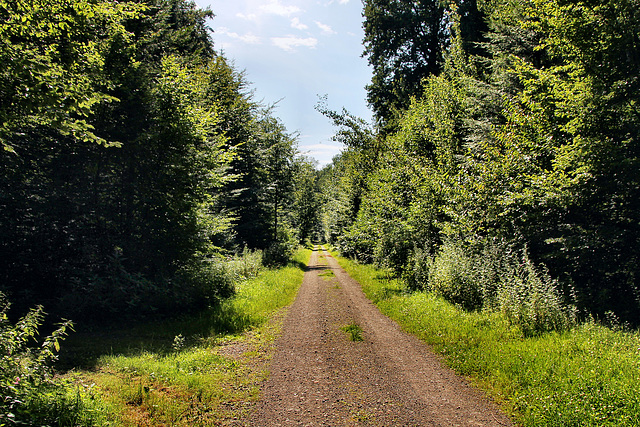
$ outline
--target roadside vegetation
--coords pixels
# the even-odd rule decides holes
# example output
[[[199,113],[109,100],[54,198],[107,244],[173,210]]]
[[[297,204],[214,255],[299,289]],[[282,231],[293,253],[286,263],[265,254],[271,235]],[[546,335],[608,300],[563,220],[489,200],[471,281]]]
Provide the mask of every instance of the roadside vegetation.
[[[346,147],[321,173],[324,191],[323,220],[325,240],[349,257],[386,267],[416,290],[432,290],[470,311],[500,307],[507,317],[533,334],[542,330],[560,330],[593,317],[604,322],[616,318],[632,327],[640,326],[640,246],[640,189],[637,172],[640,168],[640,119],[636,111],[640,97],[638,0],[557,1],[537,0],[440,2],[436,0],[390,2],[382,0],[364,0],[364,55],[372,66],[373,77],[366,93],[375,118],[370,124],[345,112],[328,111],[322,104],[318,106],[338,127],[335,138]],[[509,277],[509,283],[501,283],[500,277]]]
[[[3,358],[2,385],[6,396],[12,398],[3,402],[2,425],[20,424],[97,426],[104,425],[132,426],[139,425],[208,425],[240,417],[256,398],[260,383],[267,375],[265,362],[270,356],[270,348],[279,330],[281,317],[277,314],[294,300],[310,255],[310,250],[298,250],[288,266],[271,269],[262,268],[261,253],[248,253],[227,263],[227,273],[237,278],[234,296],[203,312],[176,320],[139,324],[107,330],[77,331],[64,344],[59,366],[72,370],[61,376],[55,375],[51,365],[57,358],[58,343],[64,336],[66,325],[44,341],[43,350],[35,353],[23,346],[20,353],[7,345],[23,345],[38,331],[35,320],[42,320],[39,310],[14,326],[4,325],[1,343],[14,359]]]
[[[632,426],[640,424],[640,334],[636,331],[625,330],[620,326],[612,328],[592,320],[556,331],[541,331],[535,334],[527,333],[527,328],[513,322],[501,310],[484,310],[470,311],[449,302],[434,292],[408,290],[404,281],[394,277],[389,271],[341,257],[336,257],[342,267],[361,284],[366,295],[387,315],[399,323],[406,331],[419,337],[445,358],[445,363],[489,393],[510,415],[517,424],[527,426]]]
[[[134,412],[145,422],[172,424],[190,419],[196,410],[205,414],[218,412],[216,381],[244,381],[239,362],[217,355],[210,349],[223,335],[240,334],[264,324],[265,319],[289,300],[301,272],[289,263],[297,247],[311,237],[317,214],[315,163],[297,151],[297,134],[288,132],[271,107],[256,101],[243,73],[214,45],[208,22],[215,14],[189,0],[95,1],[36,0],[0,1],[0,63],[7,64],[0,76],[0,321],[0,425],[81,425],[133,423]],[[53,369],[93,369],[60,377]],[[58,344],[68,334],[60,360],[56,363]]]

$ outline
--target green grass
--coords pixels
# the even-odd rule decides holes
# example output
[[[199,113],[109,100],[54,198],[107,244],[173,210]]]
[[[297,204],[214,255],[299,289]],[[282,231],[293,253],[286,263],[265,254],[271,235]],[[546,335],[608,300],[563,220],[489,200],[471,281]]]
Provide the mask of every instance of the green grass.
[[[562,333],[553,332],[534,337],[525,338],[520,330],[511,326],[498,313],[466,312],[432,295],[424,293],[403,293],[401,282],[389,279],[383,271],[342,258],[338,258],[341,265],[351,276],[362,284],[365,294],[376,303],[382,312],[398,322],[403,328],[431,345],[435,351],[443,355],[447,364],[485,389],[506,409],[516,423],[526,426],[640,426],[640,334],[636,332],[613,331],[590,321]]]
[[[325,269],[327,270],[324,270],[320,273],[318,275],[326,280],[331,280],[331,278],[335,277],[335,273],[331,270],[329,269]]]
[[[110,331],[106,333],[82,334],[71,342],[70,352],[76,354],[75,363],[82,362],[87,369],[68,373],[80,387],[91,391],[85,395],[100,402],[103,422],[119,426],[150,425],[197,426],[223,423],[243,415],[251,402],[257,399],[260,384],[266,377],[266,359],[280,327],[278,312],[294,300],[304,274],[302,266],[307,264],[312,251],[302,250],[296,254],[294,262],[284,268],[265,271],[238,286],[236,296],[226,301],[219,307],[195,317],[157,324],[138,326],[127,331]],[[73,365],[73,357],[65,362]]]
[[[359,325],[354,322],[351,323],[341,328],[342,331],[346,332],[350,340],[351,341],[355,342],[359,342],[363,341],[363,337],[362,334],[363,330]]]

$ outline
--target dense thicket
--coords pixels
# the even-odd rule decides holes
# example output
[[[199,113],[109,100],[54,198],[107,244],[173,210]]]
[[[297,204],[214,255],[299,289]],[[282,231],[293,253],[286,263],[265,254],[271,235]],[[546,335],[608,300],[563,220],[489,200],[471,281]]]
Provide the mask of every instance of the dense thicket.
[[[48,310],[66,316],[97,320],[125,316],[174,314],[215,303],[233,291],[228,282],[217,278],[216,258],[244,247],[270,249],[268,262],[283,261],[290,244],[309,235],[307,224],[298,235],[294,185],[299,176],[307,183],[308,175],[297,158],[296,140],[268,109],[253,101],[245,80],[215,49],[205,22],[214,15],[185,0],[153,0],[125,3],[85,1],[18,1],[0,1],[0,123],[0,164],[0,291],[6,293],[18,309],[44,303]]]
[[[639,4],[637,0],[563,1],[516,0],[507,2],[459,2],[444,11],[446,29],[438,36],[444,57],[433,70],[424,70],[411,81],[423,79],[420,91],[405,94],[393,88],[378,85],[376,75],[372,83],[388,96],[404,98],[397,105],[409,105],[398,115],[397,128],[376,145],[382,147],[372,163],[369,150],[353,143],[324,173],[333,175],[336,209],[324,213],[326,235],[349,254],[390,267],[413,287],[433,290],[466,308],[495,307],[514,319],[540,321],[532,330],[556,327],[573,316],[569,307],[575,303],[581,314],[621,319],[640,324],[640,289],[637,284],[640,231],[639,180],[640,118],[638,114],[640,43]],[[402,23],[403,10],[425,2],[396,1],[375,15],[365,12],[365,30],[383,22]],[[387,48],[388,34],[366,35],[366,54]],[[420,37],[411,38],[416,22],[408,20],[406,32],[404,52],[411,52],[412,43],[425,46]],[[387,113],[370,99],[378,120],[387,120]],[[405,67],[414,67],[416,62],[409,58]],[[428,17],[441,19],[438,11]]]

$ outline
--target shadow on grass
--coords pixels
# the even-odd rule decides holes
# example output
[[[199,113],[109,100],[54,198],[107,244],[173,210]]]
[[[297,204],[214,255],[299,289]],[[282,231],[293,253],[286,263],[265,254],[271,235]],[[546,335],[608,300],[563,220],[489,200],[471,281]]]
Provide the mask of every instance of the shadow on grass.
[[[137,322],[128,327],[119,325],[100,328],[94,327],[85,330],[81,326],[62,343],[59,361],[57,365],[58,369],[64,371],[76,368],[85,369],[94,369],[101,356],[118,355],[131,356],[146,353],[167,354],[172,352],[175,337],[179,335],[186,337],[186,346],[194,345],[205,339],[241,333],[258,324],[260,320],[236,311],[230,301],[226,301],[216,307],[210,308],[196,314],[169,320]]]
[[[174,339],[179,335],[186,337],[185,347],[202,343],[202,340],[209,340],[228,335],[240,334],[261,323],[265,320],[259,316],[240,312],[234,305],[232,296],[218,305],[204,310],[198,313],[162,320],[133,322],[129,325],[121,323],[116,325],[84,327],[80,324],[61,345],[60,357],[56,366],[61,372],[73,369],[94,369],[101,356],[116,355],[132,356],[144,353],[167,354],[173,352]],[[305,272],[308,266],[302,262],[290,261],[289,265]]]

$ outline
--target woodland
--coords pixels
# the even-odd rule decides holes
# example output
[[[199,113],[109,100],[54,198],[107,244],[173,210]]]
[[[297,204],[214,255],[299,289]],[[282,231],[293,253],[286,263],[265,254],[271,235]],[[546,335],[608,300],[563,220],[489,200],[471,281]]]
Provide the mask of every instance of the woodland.
[[[23,403],[18,384],[24,376],[26,359],[35,385],[73,324],[66,320],[45,341],[37,354],[28,344],[44,319],[72,319],[78,325],[127,324],[194,314],[221,305],[236,293],[238,281],[252,273],[238,273],[238,264],[248,269],[246,260],[268,268],[286,265],[300,244],[322,241],[360,263],[374,263],[402,282],[402,293],[431,292],[466,311],[498,313],[525,336],[564,331],[591,320],[626,331],[640,326],[640,4],[638,0],[363,0],[363,56],[368,59],[373,75],[366,96],[374,115],[372,124],[345,111],[330,111],[322,101],[315,108],[337,127],[334,139],[345,146],[341,154],[322,170],[297,150],[297,135],[288,131],[270,106],[257,102],[243,73],[216,49],[207,23],[215,11],[200,9],[190,0],[0,0],[0,347],[3,350],[0,388],[14,417]]]
[[[206,21],[214,15],[183,0],[126,2],[45,0],[41,1],[3,1],[0,5],[0,61],[3,65],[0,80],[0,141],[2,145],[0,180],[0,286],[18,313],[42,304],[52,316],[93,323],[168,316],[196,311],[230,296],[233,286],[220,266],[226,257],[244,250],[263,250],[265,264],[282,264],[300,239],[306,240],[314,223],[305,193],[315,169],[312,161],[297,154],[296,139],[272,113],[272,107],[255,102],[242,72],[236,71],[214,47]]]
[[[367,98],[376,118],[372,125],[348,113],[322,110],[340,128],[335,137],[347,147],[319,176],[325,190],[322,219],[327,240],[351,257],[385,266],[404,279],[409,289],[429,290],[468,310],[498,310],[532,333],[566,328],[577,321],[593,318],[616,325],[637,326],[640,322],[639,256],[640,220],[639,101],[640,38],[638,1],[517,0],[460,2],[371,0],[364,2],[364,54],[374,71]]]

